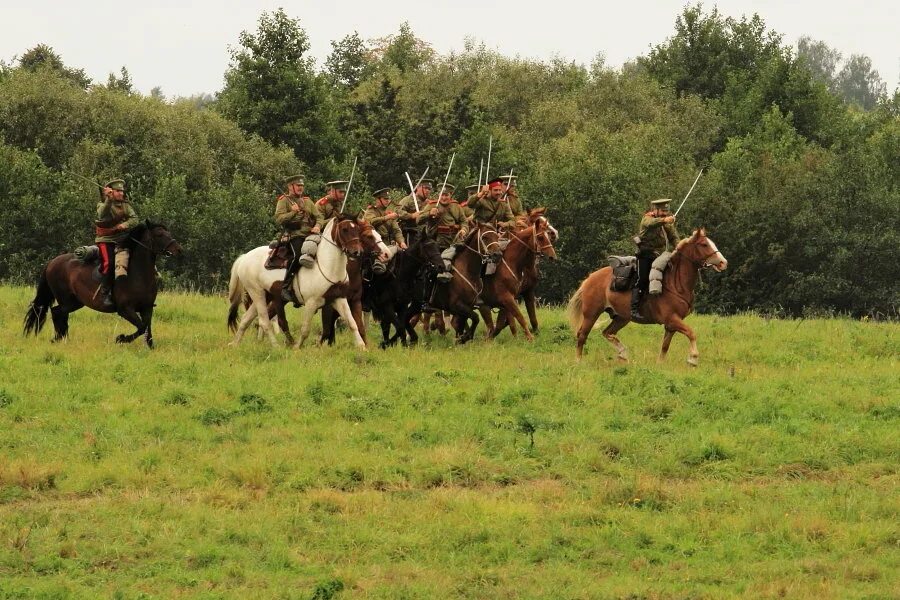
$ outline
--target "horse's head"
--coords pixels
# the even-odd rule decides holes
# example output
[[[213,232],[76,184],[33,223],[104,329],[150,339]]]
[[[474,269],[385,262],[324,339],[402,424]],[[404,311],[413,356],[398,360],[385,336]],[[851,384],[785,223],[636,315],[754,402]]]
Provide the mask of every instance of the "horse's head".
[[[500,237],[497,229],[491,225],[486,223],[482,223],[475,226],[466,238],[465,246],[476,252],[483,257],[487,257],[490,262],[499,262],[502,256],[502,250],[499,241]]]
[[[168,229],[164,225],[147,220],[132,229],[129,235],[130,242],[133,242],[133,246],[142,246],[155,255],[163,254],[167,256],[175,256],[181,254],[183,249]]]
[[[551,260],[555,260],[558,258],[553,244],[552,233],[554,231],[545,217],[541,216],[537,216],[534,220],[533,226],[534,230],[535,252],[541,256],[545,256]]]
[[[691,261],[697,268],[710,267],[719,272],[724,271],[727,267],[727,261],[712,240],[706,236],[705,228],[701,228],[694,230],[691,236],[679,242],[675,252]]]
[[[336,218],[331,232],[332,240],[339,248],[349,256],[353,258],[357,258],[361,256],[363,250],[363,246],[360,236],[360,232],[361,228],[355,217],[344,215],[343,214]]]
[[[414,244],[410,247],[409,251],[415,260],[432,268],[438,271],[443,270],[444,266],[440,251],[437,244],[434,240],[423,235],[419,235]]]
[[[546,216],[546,207],[537,207],[530,210],[528,214],[528,220],[531,225],[535,225],[539,219],[543,219],[546,223],[547,227],[547,235],[551,242],[555,243],[558,239],[558,231],[550,224],[549,220]]]
[[[359,227],[359,235],[363,252],[371,254],[377,254],[382,255],[389,252],[388,248],[379,232],[371,226],[371,224],[363,220],[356,220]]]

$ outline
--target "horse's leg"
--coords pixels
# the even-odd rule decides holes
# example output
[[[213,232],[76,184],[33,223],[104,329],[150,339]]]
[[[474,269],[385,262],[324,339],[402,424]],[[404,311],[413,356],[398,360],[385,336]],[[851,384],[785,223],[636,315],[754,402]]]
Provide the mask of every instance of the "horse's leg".
[[[464,310],[464,311],[458,314],[462,315],[461,324],[462,325],[461,329],[465,330],[463,336],[456,339],[458,343],[463,344],[473,339],[479,322],[479,318],[477,312],[467,309]],[[466,327],[469,320],[471,322],[471,326]]]
[[[269,317],[268,306],[264,290],[256,290],[249,294],[255,307],[260,327],[268,337],[272,346],[277,348],[278,344],[278,340]]]
[[[603,331],[603,335],[616,349],[618,353],[617,358],[623,362],[628,362],[628,352],[626,347],[621,342],[615,334],[628,323],[628,319],[621,318],[616,315]]]
[[[153,306],[151,306],[142,310],[140,314],[142,320],[146,327],[145,334],[145,341],[149,349],[153,349],[154,345],[152,333],[152,326]]]
[[[273,302],[276,308],[277,320],[278,325],[285,337],[287,346],[293,345],[294,339],[290,331],[288,322],[286,316],[284,303],[280,298],[280,296],[276,296]]]
[[[686,336],[690,341],[690,346],[689,355],[687,362],[692,366],[698,366],[699,362],[699,353],[696,341],[696,335],[691,327],[689,327],[678,315],[672,315],[665,325],[667,330],[670,328]]]
[[[319,344],[326,343],[329,345],[333,344],[335,340],[335,333],[337,314],[331,305],[324,305],[321,310],[322,332],[320,337]]]
[[[533,288],[523,292],[523,298],[529,318],[532,333],[536,335],[538,334],[538,329],[539,325],[536,314],[536,299],[534,290]]]
[[[348,302],[349,308],[353,319],[357,326],[360,337],[363,341],[363,345],[367,346],[366,327],[363,316],[362,303],[361,297],[353,301],[352,303]]]
[[[415,323],[412,321],[415,316],[413,305],[417,304],[413,300],[404,310],[402,316],[403,322],[403,326],[409,338],[409,343],[412,345],[416,345],[418,341],[418,335],[415,329]]]
[[[583,355],[583,349],[592,328],[602,312],[600,307],[590,307],[586,305],[582,307],[582,322],[578,329],[577,335],[576,358],[581,359]]]
[[[354,334],[356,348],[366,349],[366,344],[360,334],[358,327],[346,298],[338,298],[331,303],[337,310],[340,315],[346,322],[348,326]]]
[[[58,303],[50,309],[55,332],[55,337],[50,341],[53,343],[64,340],[68,334],[68,317],[70,313],[82,307],[80,306],[71,307],[68,305],[64,306]]]
[[[485,339],[491,339],[493,330],[495,326],[492,316],[491,309],[488,305],[484,304],[477,307],[486,328]]]
[[[251,301],[250,305],[246,310],[236,330],[234,339],[229,344],[229,346],[234,346],[238,345],[247,328],[251,325],[256,317],[257,309],[255,304]]]
[[[659,356],[658,358],[658,362],[664,361],[670,346],[671,341],[676,331],[673,329],[669,329],[667,326],[664,331],[664,335]]]
[[[294,346],[295,349],[299,349],[308,337],[310,333],[312,318],[316,311],[326,303],[323,297],[308,300],[303,306],[301,310],[301,328],[299,336]]]
[[[132,324],[138,329],[131,335],[119,334],[116,338],[116,343],[130,343],[142,335],[146,330],[146,325],[139,314],[130,306],[120,306],[117,311],[120,316]]]
[[[522,328],[525,336],[528,341],[533,341],[534,338],[529,329],[513,295],[510,293],[503,296],[501,300],[503,305],[506,317],[510,325],[511,332],[515,335],[514,331],[513,318]],[[500,331],[495,329],[492,333],[493,337]]]

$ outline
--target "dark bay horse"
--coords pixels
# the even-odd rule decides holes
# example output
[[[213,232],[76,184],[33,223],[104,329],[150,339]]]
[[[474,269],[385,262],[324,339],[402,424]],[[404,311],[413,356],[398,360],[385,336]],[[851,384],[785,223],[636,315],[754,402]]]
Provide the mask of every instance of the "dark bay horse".
[[[662,324],[665,330],[659,360],[663,360],[667,354],[673,334],[680,332],[690,340],[689,364],[697,366],[699,358],[695,332],[682,321],[693,310],[694,292],[701,268],[710,267],[718,271],[725,271],[728,262],[710,238],[702,227],[680,242],[670,260],[663,279],[663,292],[657,296],[648,295],[641,308],[641,314],[648,324]],[[610,288],[612,273],[611,267],[605,267],[590,274],[571,298],[568,305],[568,316],[573,329],[577,332],[577,358],[581,358],[586,340],[594,324],[602,312],[607,312],[613,319],[603,331],[603,336],[618,350],[618,358],[625,362],[628,358],[627,348],[617,338],[616,333],[630,322],[630,306],[631,290],[613,292]]]
[[[370,289],[372,310],[373,314],[380,322],[383,337],[382,348],[395,344],[398,339],[406,347],[408,335],[413,345],[419,340],[410,317],[418,311],[423,299],[423,293],[420,272],[429,268],[435,271],[443,270],[443,262],[435,240],[422,236],[416,236],[406,251],[398,252],[391,260],[385,273],[373,275]],[[395,329],[395,334],[390,336],[391,324]]]
[[[556,260],[556,253],[549,236],[549,223],[544,217],[538,216],[530,227],[508,233],[509,242],[493,276],[485,278],[483,291],[481,295],[483,302],[479,309],[486,323],[490,322],[490,307],[502,309],[496,325],[488,333],[488,339],[496,336],[508,319],[512,335],[516,333],[513,318],[522,327],[525,336],[529,341],[534,339],[518,306],[516,299],[520,293],[528,270],[534,267],[537,256],[546,256],[552,260]]]
[[[38,283],[36,294],[24,318],[24,334],[38,334],[44,326],[48,309],[51,313],[55,331],[54,343],[68,337],[68,315],[84,306],[100,312],[116,313],[136,327],[136,332],[130,335],[121,334],[116,337],[116,343],[129,343],[144,334],[148,347],[153,348],[152,317],[158,289],[155,265],[158,255],[177,255],[182,251],[181,247],[165,226],[146,221],[132,229],[124,245],[131,251],[127,277],[116,281],[113,288],[114,308],[105,308],[97,291],[100,282],[95,278],[96,262],[81,263],[71,252],[52,259],[45,267]]]
[[[453,320],[458,343],[464,343],[472,339],[479,321],[478,315],[474,309],[476,299],[484,288],[481,277],[483,264],[488,260],[496,261],[500,259],[502,253],[500,248],[498,231],[490,224],[476,224],[472,229],[454,258],[451,267],[453,279],[446,283],[435,283],[433,296],[429,303],[433,307],[450,313],[457,318]]]

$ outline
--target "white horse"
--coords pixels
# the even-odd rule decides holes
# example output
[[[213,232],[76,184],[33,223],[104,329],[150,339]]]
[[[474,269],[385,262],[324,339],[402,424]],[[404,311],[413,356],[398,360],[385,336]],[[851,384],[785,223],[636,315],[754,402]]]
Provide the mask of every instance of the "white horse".
[[[337,221],[333,219],[326,224],[313,267],[301,268],[293,280],[292,287],[295,295],[304,301],[301,316],[301,331],[294,347],[299,348],[309,335],[312,315],[326,303],[324,296],[332,286],[348,283],[347,265],[348,255],[358,257],[362,251],[360,239],[360,226],[352,219]],[[268,336],[273,346],[278,345],[275,329],[269,317],[266,296],[267,292],[274,294],[272,287],[284,279],[285,269],[266,270],[264,266],[269,252],[268,246],[260,246],[238,257],[233,264],[229,288],[229,298],[231,305],[229,323],[233,322],[245,294],[253,301],[238,325],[235,336],[230,345],[236,346],[253,320],[258,318],[261,331]],[[345,297],[338,297],[332,301],[332,305],[346,322],[353,333],[355,345],[360,348],[365,347]]]

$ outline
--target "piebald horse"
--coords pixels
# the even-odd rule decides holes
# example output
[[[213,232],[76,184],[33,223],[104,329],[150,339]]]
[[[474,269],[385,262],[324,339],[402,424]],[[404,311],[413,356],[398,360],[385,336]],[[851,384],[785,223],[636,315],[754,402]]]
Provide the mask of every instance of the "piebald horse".
[[[299,348],[309,335],[312,315],[326,303],[326,295],[333,286],[348,283],[347,263],[349,257],[358,258],[361,254],[360,227],[356,220],[351,218],[332,218],[322,232],[314,267],[300,269],[292,283],[294,293],[304,301],[301,317],[301,331],[294,347]],[[229,288],[230,310],[228,320],[229,328],[235,330],[235,336],[230,345],[237,345],[253,320],[258,317],[260,327],[273,346],[278,346],[277,339],[267,306],[267,292],[273,296],[280,291],[280,283],[284,277],[284,269],[267,270],[264,266],[269,252],[269,246],[262,246],[252,250],[238,258],[233,264]],[[360,334],[346,298],[342,296],[330,301],[351,330],[357,347],[364,348],[365,344]],[[245,293],[253,302],[238,324],[237,313]]]
[[[676,332],[681,333],[690,340],[690,351],[687,362],[693,366],[698,365],[699,357],[695,333],[683,320],[693,310],[694,292],[701,268],[710,267],[719,272],[727,269],[727,261],[711,239],[707,237],[704,228],[699,228],[689,237],[680,241],[672,255],[663,279],[663,290],[659,296],[648,295],[642,306],[641,313],[647,324],[663,324],[665,331],[659,356],[660,361],[664,359],[668,351],[672,338]],[[612,273],[611,267],[605,267],[590,274],[571,298],[568,304],[568,313],[570,324],[577,334],[577,357],[581,359],[587,338],[594,324],[602,312],[607,312],[613,319],[603,331],[603,336],[618,350],[618,359],[628,361],[627,349],[615,334],[630,322],[630,308],[631,290],[613,292],[610,288]]]

